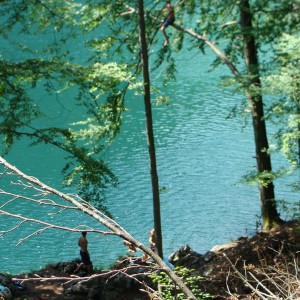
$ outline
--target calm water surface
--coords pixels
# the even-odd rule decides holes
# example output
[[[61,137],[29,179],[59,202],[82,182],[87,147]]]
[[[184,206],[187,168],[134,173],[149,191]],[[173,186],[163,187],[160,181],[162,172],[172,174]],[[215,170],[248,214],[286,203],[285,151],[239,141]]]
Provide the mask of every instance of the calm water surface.
[[[177,80],[163,89],[171,101],[169,106],[153,106],[157,159],[160,186],[166,191],[160,194],[165,257],[187,243],[196,251],[203,253],[215,245],[224,243],[255,230],[255,226],[260,210],[257,188],[244,186],[238,184],[242,175],[255,166],[253,136],[251,125],[243,129],[243,119],[237,118],[228,120],[226,117],[233,105],[240,103],[242,96],[235,95],[219,86],[219,76],[229,74],[225,67],[213,73],[208,73],[208,65],[214,59],[213,55],[204,56],[195,52],[186,52],[186,55],[178,56],[177,63],[179,72]],[[145,129],[145,121],[143,99],[139,96],[132,96],[127,99],[128,110],[125,115],[121,132],[103,158],[108,161],[111,168],[119,178],[120,183],[117,188],[108,190],[109,208],[115,219],[133,235],[147,245],[148,233],[153,226],[152,197]],[[18,240],[34,231],[34,225],[23,225],[20,229],[0,238],[1,256],[0,271],[8,271],[15,273],[40,268],[49,262],[66,261],[79,256],[77,242],[79,235],[55,230],[32,237],[20,245],[16,246]],[[47,184],[59,188],[64,155],[52,147],[27,148],[26,142],[18,143],[7,159],[26,173],[37,177]],[[94,265],[107,267],[120,255],[126,254],[126,250],[119,239],[89,233],[90,252]],[[63,98],[49,99],[40,91],[41,102],[46,100],[45,108],[52,110],[53,122],[76,119],[80,112],[73,110]],[[78,213],[70,213],[63,217],[62,223],[85,224],[100,227],[94,221]],[[43,212],[24,205],[12,207],[22,214],[30,214],[52,220],[50,216],[42,216]],[[0,222],[6,229],[14,222],[0,215]],[[161,76],[158,72],[152,75],[152,83],[160,85]]]

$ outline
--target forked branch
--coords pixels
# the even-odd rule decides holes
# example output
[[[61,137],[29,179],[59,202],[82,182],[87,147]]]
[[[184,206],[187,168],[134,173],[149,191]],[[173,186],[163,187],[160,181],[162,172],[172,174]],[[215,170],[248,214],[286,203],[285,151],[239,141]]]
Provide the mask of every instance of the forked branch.
[[[0,156],[0,164],[14,173],[20,178],[25,181],[27,186],[32,188],[36,188],[40,191],[43,190],[42,194],[49,196],[50,195],[54,195],[67,202],[89,216],[93,218],[110,230],[107,232],[98,231],[98,233],[105,234],[112,234],[126,240],[134,245],[152,258],[161,269],[163,271],[167,274],[182,291],[186,296],[188,300],[196,300],[196,298],[184,283],[157,254],[133,237],[127,232],[120,225],[110,218],[82,199],[77,196],[67,195],[43,183],[36,178],[31,176],[29,176],[10,164]],[[79,231],[79,229],[59,226],[45,222],[41,220],[25,218],[19,215],[10,213],[0,209],[0,214],[6,215],[15,218],[22,220],[18,225],[8,230],[7,232],[16,229],[26,222],[28,221],[37,223],[43,226],[43,227],[24,239],[28,238],[34,234],[38,234],[48,229],[53,228],[72,231]]]

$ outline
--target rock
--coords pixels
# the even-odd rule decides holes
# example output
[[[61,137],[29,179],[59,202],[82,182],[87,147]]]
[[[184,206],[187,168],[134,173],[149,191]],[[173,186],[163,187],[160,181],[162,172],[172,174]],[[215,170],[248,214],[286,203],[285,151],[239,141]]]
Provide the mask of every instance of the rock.
[[[17,281],[14,282],[15,289],[21,291],[26,291],[27,289],[27,287],[26,286],[21,284],[21,282],[17,280]]]
[[[96,286],[89,288],[89,292],[87,296],[87,299],[92,300],[97,300],[102,298],[100,296],[101,292],[101,287],[97,286]]]
[[[6,286],[6,287],[10,285],[11,283],[11,281],[8,276],[4,274],[0,274],[0,285]]]
[[[14,284],[9,276],[6,275],[2,273],[0,273],[0,286],[7,288],[9,291],[6,292],[7,296],[6,294],[6,298],[4,298],[4,295],[3,298],[6,299],[11,299],[7,297],[9,297],[9,293],[11,295],[13,292],[14,294],[14,288],[15,290]],[[0,293],[1,291],[2,293],[1,289],[0,287]],[[0,294],[1,296],[1,293]]]
[[[178,251],[174,252],[169,258],[169,262],[176,266],[184,266],[188,268],[193,269],[201,267],[205,264],[205,257],[202,255],[192,250],[189,245],[182,246]]]
[[[67,263],[69,264],[64,265],[63,272],[67,274],[73,274],[77,268],[78,265],[77,264],[74,260],[73,262]]]
[[[5,300],[10,300],[12,299],[12,295],[10,289],[2,285],[0,285],[0,300],[1,298]]]
[[[173,263],[175,263],[179,261],[184,257],[185,257],[190,254],[192,250],[191,249],[189,245],[184,245],[186,246],[183,246],[178,250],[172,254],[169,258],[169,261]]]
[[[75,284],[70,287],[66,290],[66,293],[71,294],[88,294],[89,290],[88,289],[83,282],[79,282]]]
[[[57,270],[65,267],[66,263],[62,262],[57,262],[59,263],[56,263],[52,265],[51,265],[53,269]]]
[[[215,256],[216,258],[216,254],[213,252],[209,251],[204,255],[204,259],[205,263],[209,263]]]
[[[231,243],[230,243],[222,245],[216,245],[209,251],[212,252],[221,252],[223,251],[237,246],[238,243],[237,242],[233,242]]]

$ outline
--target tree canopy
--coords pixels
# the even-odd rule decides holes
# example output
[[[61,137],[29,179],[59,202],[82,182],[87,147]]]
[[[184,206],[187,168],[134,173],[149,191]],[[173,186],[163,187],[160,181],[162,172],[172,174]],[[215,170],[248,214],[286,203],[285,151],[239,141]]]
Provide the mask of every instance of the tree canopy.
[[[30,139],[33,145],[44,143],[57,147],[66,153],[67,162],[63,168],[65,183],[75,185],[83,197],[92,201],[100,198],[104,199],[103,192],[108,184],[117,184],[117,179],[102,158],[102,153],[119,131],[125,106],[126,91],[133,88],[137,92],[142,92],[141,85],[138,80],[141,69],[137,11],[137,1],[46,1],[18,1],[2,1],[0,6],[1,18],[1,40],[3,47],[0,54],[0,105],[1,109],[0,124],[0,132],[3,142],[2,153],[6,155],[17,139]],[[262,93],[251,80],[256,76],[260,77],[269,72],[264,68],[271,65],[272,59],[270,54],[284,33],[293,35],[297,33],[299,21],[299,0],[280,1],[252,0],[245,10],[252,18],[252,27],[241,26],[241,9],[246,1],[190,0],[174,2],[176,13],[176,22],[186,28],[192,27],[194,31],[201,34],[220,48],[233,65],[239,68],[242,76],[235,82],[243,91],[247,90],[258,94]],[[82,119],[60,127],[54,124],[42,126],[36,121],[49,119],[49,113],[43,110],[42,100],[33,93],[38,88],[42,88],[54,98],[61,97],[63,101],[82,108]],[[186,38],[183,32],[172,33],[171,47],[166,48],[161,47],[157,53],[153,70],[165,62],[165,80],[174,79],[176,68],[176,53],[181,50]],[[147,44],[158,44],[160,23],[163,19],[162,3],[155,1],[146,5],[145,14]],[[260,61],[256,67],[259,73],[253,74],[246,71],[247,66],[242,64],[244,46],[243,41],[251,35],[254,39]],[[255,179],[263,184],[273,180],[274,172],[263,167],[255,175]],[[288,147],[290,140],[287,133],[279,144],[292,155],[294,150]],[[205,52],[205,39],[192,39],[192,47],[196,47]],[[222,61],[217,57],[212,67],[217,67]],[[70,45],[77,45],[77,52],[70,52]],[[238,104],[242,111],[246,108]],[[17,40],[11,36],[19,36]]]

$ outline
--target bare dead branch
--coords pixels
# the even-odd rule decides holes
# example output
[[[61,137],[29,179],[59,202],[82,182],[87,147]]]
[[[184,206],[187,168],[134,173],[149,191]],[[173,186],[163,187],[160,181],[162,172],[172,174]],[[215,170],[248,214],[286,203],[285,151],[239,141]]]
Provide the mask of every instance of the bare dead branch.
[[[77,210],[79,209],[73,206],[68,206],[56,203],[54,200],[45,198],[37,199],[37,200],[32,198],[21,195],[15,194],[9,192],[3,191],[5,190],[0,190],[0,196],[1,194],[6,195],[11,197],[13,198],[9,200],[2,205],[1,204],[0,209],[4,208],[7,205],[14,201],[19,199],[27,201],[34,202],[40,205],[51,206],[61,208],[61,210],[69,209],[73,210]]]
[[[10,164],[0,156],[0,164],[14,173],[21,179],[27,181],[22,183],[25,188],[32,188],[38,191],[44,195],[54,195],[70,203],[85,214],[91,217],[109,229],[105,234],[110,234],[119,236],[121,238],[126,240],[134,245],[152,258],[160,267],[178,286],[187,297],[188,300],[196,300],[196,298],[184,283],[156,253],[134,238],[117,223],[92,206],[87,202],[77,196],[76,198],[67,194],[65,194],[43,183],[36,178],[31,176],[29,176]],[[76,232],[78,232],[78,229],[65,227],[52,224],[39,220],[25,217],[7,212],[3,210],[0,210],[0,214],[1,214],[15,218],[20,219],[25,222],[33,222],[44,226],[43,228],[38,230],[29,236],[34,234],[38,234],[46,230],[52,228]],[[88,230],[91,232],[97,232],[103,234],[105,231],[94,230]],[[28,235],[25,239],[29,237]]]
[[[228,66],[232,73],[236,76],[240,76],[239,72],[235,66],[219,48],[211,41],[207,39],[205,35],[201,35],[197,33],[191,29],[187,28],[185,28],[176,23],[170,24],[170,26],[171,26],[177,30],[188,34],[194,38],[195,38],[202,41],[211,48],[214,53]],[[221,28],[234,24],[237,24],[237,21],[230,21],[221,26]],[[136,13],[135,9],[129,6],[127,7],[129,8],[131,13]],[[154,16],[149,16],[153,19],[161,23],[161,20],[158,20],[158,18]]]
[[[0,214],[17,219],[18,219],[22,220],[19,224],[7,230],[4,230],[0,231],[0,236],[2,236],[18,228],[25,223],[28,222],[34,223],[45,226],[45,227],[39,229],[23,238],[21,238],[17,244],[18,245],[22,243],[29,238],[35,235],[37,235],[43,232],[48,229],[57,229],[72,232],[80,232],[84,230],[81,228],[80,229],[76,228],[72,228],[56,225],[36,219],[32,218],[28,218],[17,214],[13,214],[3,210],[0,210]],[[114,233],[109,231],[104,231],[93,229],[89,229],[85,228],[84,231],[99,233],[105,235],[114,235]]]
[[[132,14],[136,12],[135,8],[131,7],[125,3],[124,5],[126,8],[128,10],[120,14],[121,15],[125,15]]]
[[[0,173],[0,178],[1,180],[3,176],[7,173],[9,169],[7,168],[6,167],[4,171]]]
[[[237,24],[238,23],[235,19],[235,21],[231,21],[227,22],[219,27],[222,29],[228,26]]]
[[[263,300],[267,300],[270,299],[266,297],[255,288],[247,279],[236,267],[227,256],[225,253],[224,256],[227,260],[235,272],[245,285],[249,287],[255,294],[259,294],[259,295]]]
[[[192,30],[193,29],[184,28],[177,24],[173,23],[174,24],[171,24],[175,29],[186,33],[193,37],[206,43],[215,53],[229,68],[231,71],[235,76],[239,76],[240,74],[239,72],[234,65],[226,56],[214,43],[209,40],[203,35],[201,35]]]
[[[111,270],[104,272],[83,277],[72,275],[69,277],[42,277],[38,274],[34,274],[35,277],[27,278],[12,278],[12,280],[16,281],[20,281],[21,283],[34,281],[47,282],[64,281],[66,282],[62,283],[63,286],[77,282],[88,282],[93,280],[97,278],[106,277],[110,279],[119,274],[123,274],[125,276],[132,278],[138,282],[143,283],[136,278],[139,276],[148,275],[151,273],[142,272],[144,273],[133,274],[129,274],[128,272],[133,269],[142,268],[146,270],[149,269],[149,271],[152,270],[158,270],[158,268],[157,267],[153,267],[141,265],[137,265],[135,266],[130,266],[117,270]]]
[[[257,285],[257,287],[262,287],[267,293],[262,292],[258,292],[258,291],[256,288],[257,294],[264,295],[270,299],[277,299],[278,297],[267,288],[266,285],[264,285],[262,281],[256,278],[256,276],[251,272],[249,272],[249,275],[256,281]]]
[[[4,231],[0,231],[0,237],[7,233],[8,233],[17,229],[24,223],[27,221],[24,220],[22,221],[18,224],[14,226],[9,229]],[[0,215],[2,214],[0,210]],[[5,213],[6,215],[6,212]]]
[[[283,299],[290,300],[294,299],[299,298],[300,292],[300,281],[298,277],[299,271],[299,260],[295,258],[293,263],[281,261],[281,263],[274,266],[268,266],[263,269],[259,271],[259,278],[252,272],[248,271],[246,266],[244,263],[244,268],[245,274],[243,275],[235,266],[229,259],[226,255],[224,255],[230,264],[234,272],[242,281],[246,285],[251,289],[253,293],[261,299]],[[234,295],[230,292],[228,284],[227,287],[230,295],[234,298]],[[227,283],[230,275],[230,270],[227,276]],[[281,253],[281,249],[280,251],[274,251],[277,253]]]
[[[4,208],[5,206],[20,198],[21,198],[23,197],[19,195],[15,195],[13,198],[7,201],[2,205],[1,204],[0,209]],[[2,190],[0,190],[0,194],[4,194],[8,195]]]

